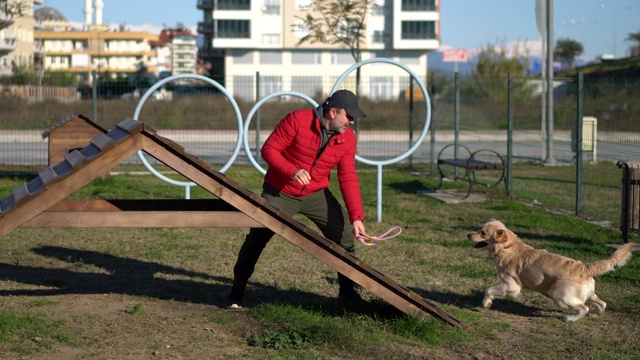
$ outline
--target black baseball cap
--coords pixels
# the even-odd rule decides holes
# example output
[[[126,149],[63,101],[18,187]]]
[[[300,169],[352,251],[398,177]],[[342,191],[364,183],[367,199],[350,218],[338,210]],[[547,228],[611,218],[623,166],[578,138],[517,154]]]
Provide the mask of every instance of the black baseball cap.
[[[332,107],[345,109],[348,114],[354,118],[363,118],[367,116],[365,112],[359,108],[359,103],[357,98],[355,94],[348,90],[344,89],[335,91],[326,101],[325,105]]]

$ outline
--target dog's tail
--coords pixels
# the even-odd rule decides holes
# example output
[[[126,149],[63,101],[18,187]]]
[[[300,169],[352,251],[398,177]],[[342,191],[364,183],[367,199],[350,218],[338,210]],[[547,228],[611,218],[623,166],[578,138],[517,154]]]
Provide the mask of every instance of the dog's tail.
[[[623,266],[631,257],[631,251],[634,245],[633,243],[627,243],[615,251],[609,258],[593,262],[585,265],[587,269],[588,276],[595,276],[603,274],[613,270],[617,267]]]

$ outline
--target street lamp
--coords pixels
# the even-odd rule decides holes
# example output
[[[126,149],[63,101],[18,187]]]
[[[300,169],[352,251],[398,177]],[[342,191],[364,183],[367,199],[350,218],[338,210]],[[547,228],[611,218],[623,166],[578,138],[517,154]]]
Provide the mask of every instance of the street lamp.
[[[617,57],[616,52],[616,48],[617,28],[617,23],[618,11],[627,9],[629,10],[633,9],[633,5],[627,5],[622,7],[616,8],[612,8],[608,7],[604,4],[601,3],[600,6],[601,9],[610,10],[614,12],[614,18],[613,25],[614,23],[613,38],[613,53],[614,57]]]

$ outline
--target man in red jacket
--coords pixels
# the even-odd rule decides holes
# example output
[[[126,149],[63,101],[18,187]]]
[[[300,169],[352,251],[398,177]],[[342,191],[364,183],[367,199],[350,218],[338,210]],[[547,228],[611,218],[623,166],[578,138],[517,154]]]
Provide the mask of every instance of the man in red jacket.
[[[350,90],[337,90],[318,108],[293,111],[281,120],[262,147],[261,155],[269,166],[264,179],[262,196],[272,205],[292,215],[299,214],[305,215],[316,224],[325,237],[340,245],[348,252],[355,253],[354,238],[365,232],[364,217],[360,189],[355,164],[356,136],[349,126],[359,119],[367,116],[360,108],[357,97]],[[239,252],[237,261],[234,267],[234,279],[232,288],[226,300],[226,307],[235,309],[243,307],[244,290],[262,251],[275,232],[267,228],[251,228]],[[339,299],[349,302],[362,299],[356,291],[354,282],[338,272]],[[330,172],[336,166],[340,189],[346,206],[346,211],[329,189]]]

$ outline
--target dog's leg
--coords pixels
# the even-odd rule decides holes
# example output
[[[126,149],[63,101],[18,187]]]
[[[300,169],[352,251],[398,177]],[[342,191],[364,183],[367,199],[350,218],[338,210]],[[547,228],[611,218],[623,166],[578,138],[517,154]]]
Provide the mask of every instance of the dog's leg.
[[[558,306],[562,308],[568,308],[573,310],[576,312],[572,315],[568,315],[563,318],[563,321],[568,322],[572,322],[580,319],[586,315],[589,311],[589,307],[582,303],[576,304],[568,304],[561,301],[557,301]]]
[[[491,287],[486,290],[482,305],[484,309],[488,309],[492,305],[493,299],[498,298],[504,298],[507,294],[513,297],[517,297],[519,295],[521,288],[515,281],[511,281],[507,280],[499,283]]]
[[[596,316],[600,314],[605,313],[604,312],[606,308],[606,302],[602,301],[595,293],[588,299],[592,302],[595,307],[594,311],[589,312],[589,316]]]

